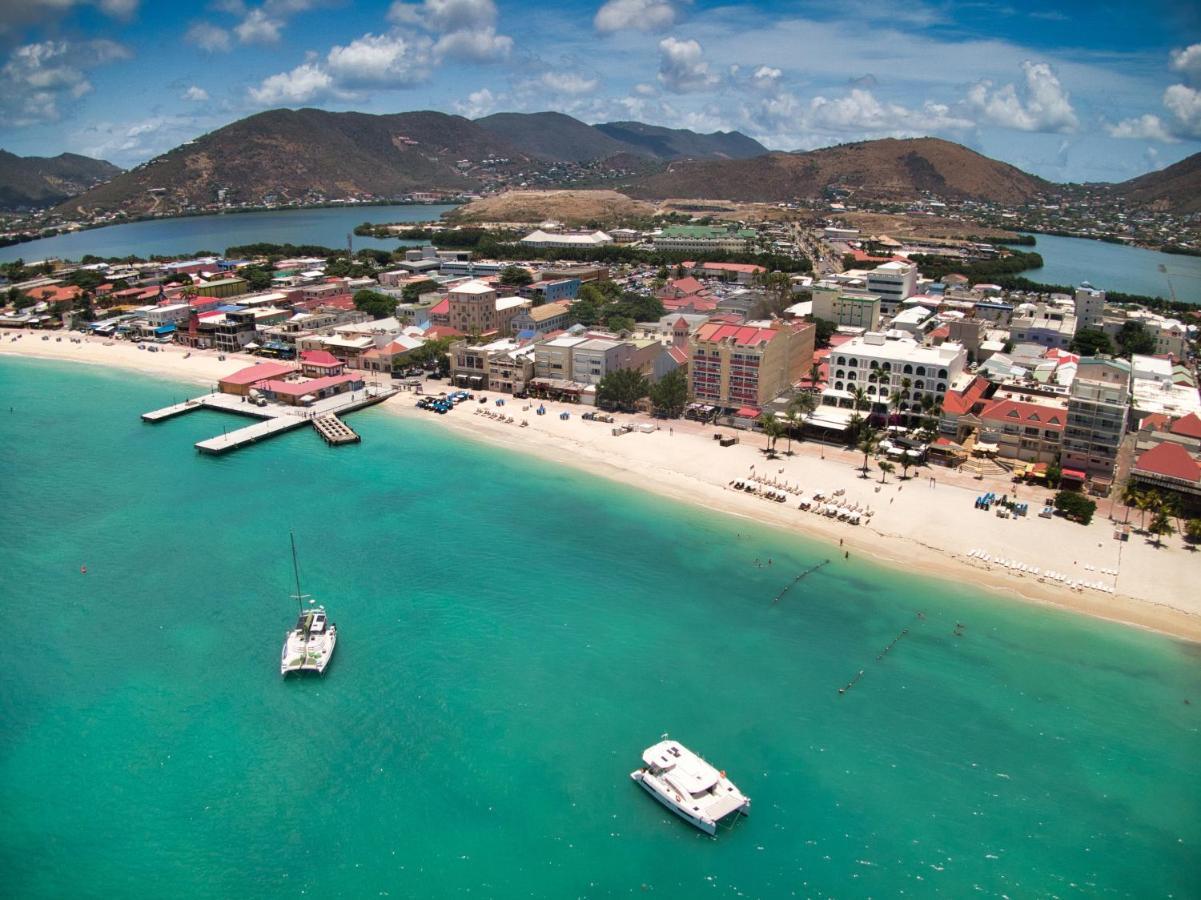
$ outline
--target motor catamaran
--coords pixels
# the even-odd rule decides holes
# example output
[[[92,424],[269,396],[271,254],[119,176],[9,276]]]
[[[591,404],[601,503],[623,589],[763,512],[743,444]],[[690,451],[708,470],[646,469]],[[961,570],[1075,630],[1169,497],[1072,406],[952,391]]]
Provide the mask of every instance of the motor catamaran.
[[[299,617],[293,630],[287,632],[281,655],[281,676],[294,672],[315,672],[322,675],[334,652],[337,636],[336,624],[329,621],[323,606],[315,606],[312,598],[301,591],[294,535],[291,540],[296,588],[296,594],[292,596],[298,601]]]
[[[727,817],[748,814],[751,803],[726,776],[725,772],[718,770],[676,741],[669,739],[665,739],[647,749],[643,754],[644,767],[631,772],[631,777],[662,804],[682,818],[711,835],[716,833],[717,824]]]

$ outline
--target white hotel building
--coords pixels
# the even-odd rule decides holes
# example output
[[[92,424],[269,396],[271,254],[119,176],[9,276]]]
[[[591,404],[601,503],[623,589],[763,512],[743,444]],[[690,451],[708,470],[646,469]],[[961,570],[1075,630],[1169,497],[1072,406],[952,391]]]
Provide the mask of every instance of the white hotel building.
[[[898,409],[903,414],[918,411],[923,397],[930,394],[940,406],[948,389],[963,372],[967,362],[967,352],[961,345],[949,342],[933,347],[923,345],[909,338],[892,338],[878,332],[871,332],[831,349],[829,360],[829,386],[823,393],[823,402],[828,405],[847,406],[856,388],[863,388],[875,412],[887,412],[890,408],[890,397],[893,391],[903,391],[902,382],[907,378],[910,383],[908,394]]]

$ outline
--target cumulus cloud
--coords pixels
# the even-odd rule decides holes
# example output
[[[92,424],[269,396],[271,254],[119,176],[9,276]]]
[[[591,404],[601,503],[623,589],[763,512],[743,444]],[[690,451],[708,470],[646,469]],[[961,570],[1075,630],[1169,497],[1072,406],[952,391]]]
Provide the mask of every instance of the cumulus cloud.
[[[27,25],[49,24],[81,7],[94,7],[106,16],[123,20],[130,18],[137,10],[140,0],[0,0],[0,34],[15,31]]]
[[[721,79],[710,70],[709,64],[705,59],[701,45],[694,39],[681,40],[670,36],[659,41],[660,59],[658,77],[659,82],[667,90],[674,93],[684,93],[708,90],[718,85]]]
[[[1201,42],[1180,50],[1173,50],[1170,55],[1170,66],[1172,70],[1180,72],[1191,78],[1201,78]]]
[[[207,22],[195,22],[187,30],[184,37],[186,41],[209,52],[226,52],[231,49],[232,43],[230,33],[224,29]]]
[[[408,41],[398,34],[366,34],[345,46],[335,46],[328,52],[327,63],[328,72],[339,84],[349,87],[366,85],[385,86],[407,86],[424,80],[428,76],[429,49],[427,40]]]
[[[514,42],[509,36],[498,34],[491,25],[480,29],[466,29],[453,31],[442,35],[434,45],[434,52],[440,58],[453,58],[478,62],[486,62],[505,59],[510,55]]]
[[[304,63],[288,72],[275,74],[267,78],[256,88],[251,88],[249,94],[252,101],[262,106],[296,105],[309,102],[315,99],[336,95],[337,91],[333,77],[316,63]]]
[[[1013,83],[994,89],[992,82],[986,80],[973,85],[969,90],[965,105],[975,115],[985,122],[1017,130],[1033,132],[1071,132],[1077,129],[1079,123],[1068,94],[1049,65],[1026,60],[1022,64],[1025,80],[1023,98]]]
[[[192,85],[185,90],[181,97],[184,100],[198,102],[204,102],[210,99],[208,92],[204,89],[196,85]]]
[[[1174,116],[1174,132],[1186,138],[1201,139],[1201,92],[1183,84],[1175,84],[1166,89],[1163,98],[1164,107]]]
[[[676,10],[672,3],[667,0],[609,0],[599,8],[594,18],[594,26],[599,32],[608,33],[626,30],[651,31],[661,31],[674,24],[676,17]]]
[[[479,118],[487,115],[495,109],[499,98],[487,88],[482,88],[471,93],[465,101],[455,101],[453,105],[455,109],[459,114],[472,119]]]
[[[927,134],[933,132],[968,129],[974,125],[971,120],[954,115],[948,106],[927,101],[921,107],[913,108],[894,103],[882,102],[870,91],[854,88],[846,95],[832,99],[821,96],[814,97],[809,106],[807,121],[810,127],[830,131],[864,132],[872,134]]]
[[[531,86],[542,88],[556,93],[572,95],[583,95],[592,93],[600,86],[600,79],[575,72],[551,70],[545,72],[531,83]]]
[[[1169,86],[1164,92],[1161,102],[1167,115],[1147,114],[1123,120],[1115,125],[1107,125],[1106,129],[1111,136],[1121,138],[1148,139],[1171,142],[1181,139],[1192,140],[1201,138],[1201,91],[1182,83]],[[1173,50],[1168,60],[1172,70],[1184,73],[1186,81],[1201,76],[1201,44],[1194,44],[1182,50]]]
[[[62,114],[62,104],[82,97],[94,89],[86,75],[87,70],[132,55],[124,46],[108,40],[95,40],[86,42],[46,41],[19,46],[13,50],[0,72],[0,118],[13,127],[58,120]]]
[[[240,41],[245,44],[258,43],[266,44],[275,43],[279,41],[284,22],[279,19],[270,17],[263,9],[256,9],[249,12],[243,20],[233,29]]]

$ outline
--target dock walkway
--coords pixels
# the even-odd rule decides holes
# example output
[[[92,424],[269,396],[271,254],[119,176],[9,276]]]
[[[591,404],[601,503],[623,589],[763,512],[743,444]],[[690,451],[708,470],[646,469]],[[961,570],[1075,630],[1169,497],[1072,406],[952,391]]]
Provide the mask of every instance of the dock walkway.
[[[327,413],[312,420],[314,428],[329,445],[338,445],[348,443],[356,443],[361,441],[361,437],[334,413]]]
[[[300,427],[308,424],[309,420],[293,415],[281,415],[196,443],[196,449],[203,453],[218,455]]]

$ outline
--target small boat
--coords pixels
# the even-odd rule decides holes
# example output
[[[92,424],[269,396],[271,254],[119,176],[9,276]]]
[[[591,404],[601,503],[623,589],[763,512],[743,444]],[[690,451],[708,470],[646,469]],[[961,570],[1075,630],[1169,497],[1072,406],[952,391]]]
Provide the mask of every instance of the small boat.
[[[665,739],[643,751],[644,766],[632,772],[630,777],[668,809],[706,833],[714,836],[718,823],[729,817],[749,813],[751,801],[721,772],[676,741]]]
[[[315,606],[312,598],[301,591],[294,536],[292,535],[292,550],[296,588],[294,598],[298,602],[299,616],[295,627],[286,634],[281,656],[280,673],[284,677],[293,672],[313,672],[323,674],[332,657],[336,645],[337,635],[336,625],[329,620],[323,606]]]

